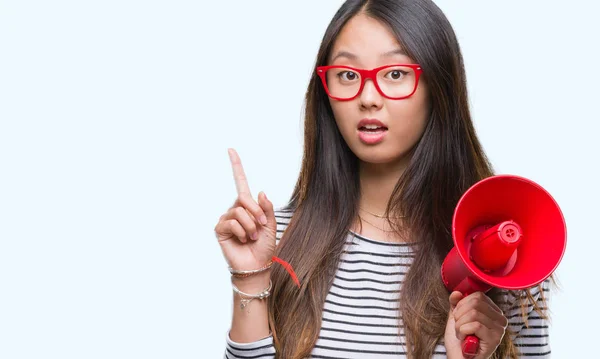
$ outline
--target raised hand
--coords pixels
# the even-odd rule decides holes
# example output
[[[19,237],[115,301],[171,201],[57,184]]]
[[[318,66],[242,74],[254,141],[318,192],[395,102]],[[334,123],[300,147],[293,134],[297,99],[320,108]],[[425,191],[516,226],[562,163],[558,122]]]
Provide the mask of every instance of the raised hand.
[[[228,149],[237,191],[237,197],[233,205],[220,218],[214,230],[225,258],[230,267],[236,270],[251,270],[260,268],[270,261],[275,251],[276,239],[276,222],[273,205],[262,191],[258,195],[258,201],[253,200],[241,161],[235,149]]]

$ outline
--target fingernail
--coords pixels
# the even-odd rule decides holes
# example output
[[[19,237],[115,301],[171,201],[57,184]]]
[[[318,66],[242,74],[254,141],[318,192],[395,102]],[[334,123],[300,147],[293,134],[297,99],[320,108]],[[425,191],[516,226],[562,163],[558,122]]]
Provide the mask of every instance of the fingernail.
[[[266,225],[267,223],[267,219],[265,215],[262,215],[259,220],[262,225]]]

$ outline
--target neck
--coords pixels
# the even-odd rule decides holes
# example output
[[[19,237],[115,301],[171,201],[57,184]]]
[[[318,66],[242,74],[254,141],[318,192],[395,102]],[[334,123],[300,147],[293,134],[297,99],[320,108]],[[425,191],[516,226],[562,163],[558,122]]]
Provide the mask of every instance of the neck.
[[[361,196],[359,205],[366,210],[378,214],[383,214],[386,209],[392,193],[399,179],[406,167],[408,160],[403,158],[399,162],[381,164],[366,163],[361,161],[359,165],[359,172]]]

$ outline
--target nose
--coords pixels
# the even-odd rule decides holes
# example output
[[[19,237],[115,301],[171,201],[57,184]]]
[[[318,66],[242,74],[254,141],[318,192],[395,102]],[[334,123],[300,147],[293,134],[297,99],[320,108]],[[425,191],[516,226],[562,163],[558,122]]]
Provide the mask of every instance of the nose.
[[[361,108],[380,108],[383,103],[383,98],[377,89],[372,79],[366,79],[361,93],[359,97]]]

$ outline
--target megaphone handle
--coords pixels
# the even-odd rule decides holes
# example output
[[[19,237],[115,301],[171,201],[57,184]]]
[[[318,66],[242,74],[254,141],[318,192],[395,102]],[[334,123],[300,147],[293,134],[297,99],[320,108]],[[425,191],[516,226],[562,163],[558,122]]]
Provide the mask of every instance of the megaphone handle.
[[[462,344],[462,352],[465,359],[473,359],[476,355],[479,349],[479,338],[474,335],[468,335],[464,340]]]

